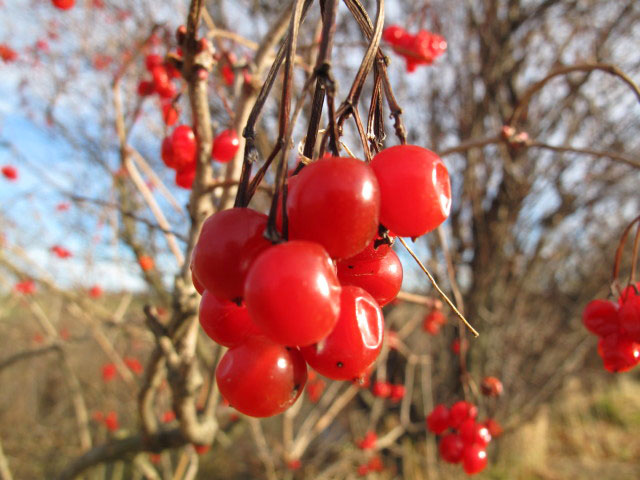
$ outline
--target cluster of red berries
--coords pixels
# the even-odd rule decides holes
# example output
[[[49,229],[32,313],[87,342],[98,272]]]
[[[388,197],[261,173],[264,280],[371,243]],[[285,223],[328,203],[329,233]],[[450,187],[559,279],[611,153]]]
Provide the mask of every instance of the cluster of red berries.
[[[383,35],[383,39],[391,45],[394,52],[405,58],[407,71],[412,72],[420,65],[431,65],[435,59],[444,53],[447,47],[447,43],[443,37],[425,30],[420,31],[414,35],[409,34],[404,28],[396,25],[391,25],[384,30]]]
[[[161,156],[165,165],[177,171],[175,179],[177,185],[186,189],[190,189],[195,178],[196,170],[197,142],[195,134],[191,127],[187,125],[180,125],[174,129],[173,133],[165,138],[162,143]],[[212,159],[224,163],[228,162],[233,159],[239,147],[239,139],[236,132],[230,128],[218,134],[214,139],[212,147]]]
[[[447,320],[445,316],[439,308],[433,308],[424,318],[422,327],[424,331],[431,335],[436,336],[439,332],[441,327],[445,324]]]
[[[640,282],[628,286],[623,290],[616,302],[602,299],[591,300],[584,309],[582,320],[588,330],[599,337],[598,352],[603,361],[605,369],[611,372],[624,372],[630,370],[640,362],[640,300]]]
[[[323,376],[336,380],[351,380],[361,377],[375,360],[382,346],[384,322],[380,305],[391,301],[398,293],[402,277],[401,265],[387,243],[377,244],[380,223],[401,235],[416,237],[434,229],[447,218],[450,206],[450,185],[447,169],[437,155],[421,147],[404,145],[383,150],[368,164],[352,158],[326,157],[310,164],[290,179],[287,203],[289,241],[273,245],[264,236],[268,217],[250,208],[236,208],[215,213],[205,221],[193,255],[192,268],[194,285],[202,295],[199,317],[203,329],[215,341],[229,348],[217,368],[216,377],[220,392],[237,410],[250,416],[264,417],[281,413],[294,403],[302,391],[307,379],[307,364]],[[361,275],[348,274],[353,270],[362,271]]]
[[[487,457],[486,448],[493,437],[486,423],[477,422],[476,418],[478,412],[477,407],[467,401],[458,401],[449,408],[442,404],[437,405],[427,418],[426,422],[428,430],[440,436],[439,453],[443,460],[449,463],[462,463],[464,469],[467,474],[472,475],[480,472],[487,466]]]
[[[137,90],[140,96],[149,96],[155,93],[162,99],[166,100],[173,99],[176,94],[176,88],[172,80],[181,78],[181,72],[169,62],[164,60],[159,54],[150,54],[145,57],[145,67],[151,76],[151,80],[143,80],[139,82]]]
[[[75,4],[75,0],[52,0],[52,2],[53,6],[61,10],[68,10],[72,8]]]
[[[373,395],[379,398],[388,398],[394,403],[400,402],[404,398],[406,391],[406,387],[402,384],[392,384],[388,382],[377,381],[373,383],[372,390]]]
[[[4,165],[0,170],[0,171],[5,178],[10,181],[16,181],[18,178],[18,171],[14,166],[10,165]]]
[[[100,411],[95,411],[92,416],[93,420],[104,425],[109,431],[113,432],[117,431],[120,427],[117,413],[114,411],[110,411],[105,414]]]

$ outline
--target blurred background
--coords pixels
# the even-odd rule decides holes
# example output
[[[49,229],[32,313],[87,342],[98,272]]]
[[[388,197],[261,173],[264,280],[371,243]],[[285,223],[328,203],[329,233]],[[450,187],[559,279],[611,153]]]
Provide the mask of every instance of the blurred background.
[[[489,444],[489,466],[477,479],[640,479],[640,384],[637,370],[621,374],[606,373],[596,350],[597,341],[581,324],[582,309],[591,299],[608,297],[615,251],[625,226],[640,213],[640,104],[630,85],[601,69],[577,69],[534,86],[550,73],[572,65],[614,65],[634,82],[640,81],[640,3],[630,0],[385,1],[385,26],[399,25],[412,34],[424,29],[446,38],[446,53],[409,73],[403,60],[384,40],[380,45],[389,58],[388,72],[410,142],[440,153],[451,173],[453,212],[441,229],[409,243],[481,335],[474,339],[445,306],[446,324],[430,332],[423,322],[438,300],[426,277],[404,250],[395,246],[404,266],[403,296],[384,310],[390,336],[370,380],[406,386],[407,401],[381,399],[365,386],[357,388],[320,378],[309,382],[293,413],[255,423],[221,404],[212,411],[218,429],[209,449],[183,439],[151,453],[141,446],[141,399],[158,351],[142,307],[151,305],[162,323],[191,311],[196,293],[184,301],[180,254],[187,255],[190,238],[189,191],[176,185],[174,172],[162,164],[160,144],[169,131],[160,98],[137,94],[148,54],[176,56],[175,28],[186,23],[189,1],[77,0],[70,10],[57,9],[49,0],[0,0],[0,166],[9,167],[0,178],[0,479],[54,479],[88,451],[104,455],[81,478],[243,479],[256,478],[465,478],[462,468],[439,461],[436,437],[424,428],[424,419],[436,404],[466,399],[478,405],[481,419],[493,418],[504,431]],[[200,34],[207,35],[217,55],[207,81],[213,132],[235,127],[239,135],[288,25],[291,7],[287,2],[208,0]],[[315,64],[321,26],[320,7],[314,2],[300,30],[292,102],[300,107],[292,133],[291,166],[308,128],[311,90],[304,85]],[[369,43],[346,5],[340,1],[332,60],[337,103],[345,99]],[[259,156],[267,157],[276,139],[282,79],[279,75],[257,126]],[[151,406],[161,429],[179,431],[172,407],[172,384],[159,377]],[[203,334],[196,353],[204,384],[192,401],[204,409],[218,352]],[[186,82],[176,78],[173,103],[180,125],[193,123]],[[354,122],[346,121],[342,141],[361,159],[364,154]],[[483,397],[479,387],[486,376],[498,377],[505,390],[499,397]],[[375,85],[369,77],[358,106],[365,117]],[[230,166],[213,162],[213,179],[222,180],[238,173]],[[385,103],[386,147],[399,143]],[[373,450],[357,446],[370,430],[377,432],[378,444]],[[269,189],[257,194],[253,207],[268,211]],[[209,193],[216,208],[224,206],[226,188]],[[630,247],[622,258],[621,278],[627,278],[631,267]],[[364,1],[364,9],[375,19],[376,2]],[[123,159],[131,150],[136,178]],[[110,457],[101,446],[118,444],[118,451]],[[124,142],[117,129],[119,120],[127,126]]]

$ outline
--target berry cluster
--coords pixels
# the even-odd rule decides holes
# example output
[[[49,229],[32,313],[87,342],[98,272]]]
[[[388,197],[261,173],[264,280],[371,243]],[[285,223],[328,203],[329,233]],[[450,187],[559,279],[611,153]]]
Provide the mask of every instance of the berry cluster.
[[[405,235],[418,236],[438,226],[447,217],[450,204],[450,189],[448,173],[441,160],[431,152],[415,145],[388,148],[378,154],[369,165],[353,158],[325,157],[307,166],[290,179],[286,208],[289,241],[274,245],[265,238],[268,216],[249,208],[235,208],[215,213],[205,221],[193,255],[192,270],[194,285],[202,295],[199,317],[204,331],[215,341],[229,348],[217,368],[216,377],[220,392],[237,410],[250,416],[263,417],[280,414],[297,400],[307,381],[307,364],[320,374],[335,380],[353,380],[362,377],[378,356],[382,345],[384,322],[380,305],[391,301],[398,293],[402,277],[401,265],[388,243],[386,229],[379,235],[379,223]],[[407,203],[413,206],[412,212],[406,212]],[[397,398],[405,394],[398,389]]]
[[[472,475],[480,472],[487,466],[487,456],[486,449],[492,438],[490,431],[486,423],[479,423],[476,419],[478,411],[476,406],[466,401],[458,401],[452,405],[450,409],[441,404],[437,405],[427,418],[426,422],[428,430],[440,436],[439,453],[443,460],[449,463],[462,463],[464,469],[467,474]]]
[[[177,92],[177,88],[171,80],[181,78],[181,73],[173,64],[164,60],[159,54],[150,54],[145,57],[145,67],[151,76],[151,80],[143,80],[139,82],[137,90],[140,96],[149,96],[155,93],[162,99],[167,100],[173,99]]]
[[[420,31],[414,35],[409,34],[404,28],[396,25],[391,25],[384,30],[383,35],[383,39],[391,45],[394,52],[405,58],[407,72],[414,72],[419,65],[431,65],[435,59],[444,53],[447,47],[447,43],[443,37],[425,30]]]
[[[422,327],[424,331],[431,335],[436,336],[439,332],[441,327],[445,324],[447,320],[445,316],[439,308],[433,308],[424,318]]]
[[[623,290],[616,302],[602,299],[595,299],[588,303],[583,312],[583,323],[588,330],[599,337],[598,352],[603,361],[605,369],[611,372],[624,372],[630,370],[640,362],[640,299],[640,282],[633,285],[629,285]]]

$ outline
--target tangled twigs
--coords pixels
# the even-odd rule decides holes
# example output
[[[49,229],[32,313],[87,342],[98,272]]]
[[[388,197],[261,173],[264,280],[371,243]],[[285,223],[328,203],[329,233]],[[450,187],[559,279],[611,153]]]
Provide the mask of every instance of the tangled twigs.
[[[416,255],[403,238],[398,237],[398,239],[429,279],[433,286],[441,297],[454,312],[458,317],[472,333],[476,338],[479,334],[443,291],[442,291],[432,275]]]

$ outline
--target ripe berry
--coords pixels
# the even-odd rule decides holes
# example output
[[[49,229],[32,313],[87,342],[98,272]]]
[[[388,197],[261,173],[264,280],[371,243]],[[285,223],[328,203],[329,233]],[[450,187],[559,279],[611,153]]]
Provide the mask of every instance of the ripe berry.
[[[245,283],[245,300],[251,317],[267,336],[279,344],[305,346],[321,341],[327,337],[336,324],[340,309],[340,287],[333,264],[326,252],[319,244],[303,241],[292,241],[270,247],[257,258],[248,272]],[[197,270],[198,278],[202,278]]]
[[[461,437],[457,434],[450,433],[442,437],[439,444],[439,451],[442,458],[449,463],[459,463],[462,459],[464,448],[464,443]]]
[[[372,394],[377,397],[382,398],[388,398],[391,394],[391,384],[387,382],[377,381],[373,385],[372,390]]]
[[[154,261],[151,257],[144,255],[139,257],[138,262],[140,266],[143,271],[148,271],[153,269],[154,267]]]
[[[460,436],[465,444],[469,446],[473,444],[477,444],[483,446],[485,446],[489,444],[491,440],[491,435],[487,427],[480,423],[476,423],[475,419],[469,418],[464,420],[460,426],[459,431]]]
[[[417,237],[431,231],[441,224],[449,215],[451,204],[451,190],[448,171],[441,159],[434,152],[415,145],[401,145],[385,149],[374,157],[371,164],[380,185],[380,222],[399,236]]]
[[[193,270],[201,284],[209,291],[220,299],[235,300],[242,298],[244,294],[244,285],[248,270],[257,256],[271,245],[263,236],[267,221],[267,216],[249,208],[235,208],[215,213],[204,222],[193,256]],[[282,291],[278,297],[282,297],[286,291]],[[269,277],[264,280],[269,281]]]
[[[246,342],[228,350],[221,360],[216,370],[216,381],[222,395],[233,407],[242,413],[255,417],[269,417],[283,412],[295,402],[303,390],[307,377],[307,369],[303,358],[298,350],[275,344],[262,337],[249,337]]]
[[[116,367],[113,363],[110,363],[103,365],[101,370],[102,374],[102,378],[105,383],[110,381],[114,379],[117,375],[117,371]]]
[[[477,407],[468,402],[464,401],[458,401],[452,405],[449,414],[449,426],[456,429],[459,428],[463,421],[469,418],[475,419],[477,415]]]
[[[93,298],[98,298],[102,296],[103,292],[102,288],[97,285],[93,285],[89,290],[89,296]]]
[[[197,148],[197,144],[195,135],[191,127],[187,125],[181,125],[176,127],[171,136],[171,141],[173,162],[178,169],[194,164],[196,160]]]
[[[640,295],[638,295],[633,288],[624,296],[619,312],[619,322],[622,332],[632,340],[636,342],[640,342]]]
[[[181,168],[176,171],[176,175],[175,179],[176,185],[182,188],[187,189],[191,189],[196,176],[196,172],[195,163]]]
[[[320,243],[327,251],[332,258],[341,259],[350,257],[362,251],[373,239],[377,231],[380,206],[380,196],[377,179],[370,167],[363,162],[352,158],[326,157],[307,166],[300,173],[295,183],[291,185],[287,201],[287,211],[289,218],[289,238],[314,241]]]
[[[492,438],[496,438],[503,434],[503,430],[501,426],[495,419],[489,418],[484,423],[484,424],[487,428]]]
[[[239,139],[237,133],[232,129],[227,129],[218,134],[214,139],[212,149],[212,158],[222,163],[228,162],[234,158],[239,148]]]
[[[200,324],[205,332],[211,339],[220,344],[227,347],[233,347],[245,342],[248,337],[260,334],[259,330],[252,321],[245,305],[240,306],[228,300],[221,300],[217,298],[212,294],[205,290],[200,301],[199,316]]]
[[[162,105],[162,114],[164,123],[168,126],[172,126],[177,122],[179,115],[178,110],[174,107],[172,102],[167,102]]]
[[[405,29],[397,25],[391,25],[383,30],[383,39],[387,42],[393,45],[396,44],[408,35]]]
[[[112,432],[116,431],[119,429],[119,425],[117,413],[115,411],[111,411],[107,413],[107,414],[104,418],[104,422],[107,429]]]
[[[145,66],[148,71],[152,71],[155,67],[161,66],[163,62],[163,60],[161,56],[157,54],[148,54],[145,58]]]
[[[380,258],[367,261],[353,262],[349,259],[338,262],[337,267],[338,277],[342,285],[352,285],[361,287],[374,297],[380,306],[384,306],[394,299],[400,290],[402,284],[403,272],[402,265],[396,253],[392,250],[388,250],[386,254]]]
[[[363,450],[367,450],[374,449],[376,445],[378,439],[377,434],[373,431],[368,431],[365,435],[363,439],[358,442],[358,447]]]
[[[331,379],[338,380],[350,380],[360,376],[376,359],[381,349],[384,329],[384,322],[382,312],[373,298],[361,288],[352,286],[342,286],[340,298],[340,313],[337,323],[329,335],[318,343],[302,348],[301,352],[309,365],[319,373]]]
[[[425,317],[423,321],[423,330],[432,335],[436,335],[439,331],[442,325],[446,324],[446,318],[440,309],[432,309]]]
[[[426,421],[428,429],[432,432],[436,434],[440,434],[444,432],[449,426],[449,410],[444,404],[438,404],[427,417]]]
[[[192,282],[197,292],[202,296],[205,290],[205,289],[201,282],[200,282],[195,274],[194,275],[193,268],[193,260],[190,265],[191,274]]]
[[[400,384],[395,384],[397,385],[392,385],[391,388],[390,398],[392,402],[397,402],[401,401],[404,397],[406,392],[406,389],[404,385]]]
[[[384,257],[391,248],[390,244],[381,242],[382,238],[378,235],[359,253],[342,261],[353,263],[358,262],[375,260]],[[394,236],[394,234],[388,233],[389,237]]]
[[[52,0],[52,4],[57,8],[61,10],[67,10],[71,9],[74,5],[75,4],[75,0]]]
[[[318,402],[327,384],[321,379],[317,380],[312,382],[309,380],[306,387],[306,391],[310,402],[314,403]]]
[[[11,181],[13,181],[17,180],[18,176],[18,170],[14,167],[10,165],[6,165],[1,168],[1,172],[4,177]]]
[[[161,148],[161,157],[166,166],[175,170],[178,166],[174,159],[172,141],[171,137],[164,137]]]
[[[640,362],[640,344],[635,342],[628,338],[615,333],[599,339],[599,346],[605,369],[613,373],[628,371]]]
[[[137,88],[138,95],[143,96],[148,96],[153,94],[155,90],[155,88],[153,82],[147,81],[140,81]]]
[[[481,472],[487,466],[487,456],[485,448],[479,444],[475,444],[465,448],[462,459],[463,463],[463,468],[468,475],[472,475]]]
[[[484,396],[496,397],[499,396],[503,393],[503,387],[502,383],[498,378],[490,376],[486,376],[482,381],[481,386],[481,390]]]
[[[599,336],[605,336],[613,333],[617,333],[619,327],[618,316],[618,304],[607,300],[597,299],[588,303],[583,312],[582,320],[585,327],[591,332]]]

